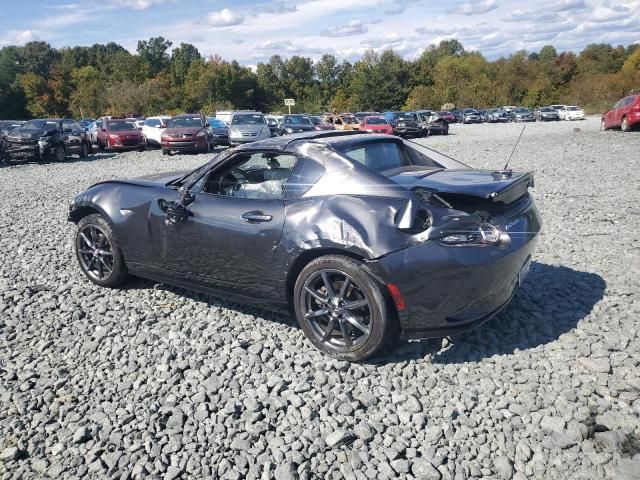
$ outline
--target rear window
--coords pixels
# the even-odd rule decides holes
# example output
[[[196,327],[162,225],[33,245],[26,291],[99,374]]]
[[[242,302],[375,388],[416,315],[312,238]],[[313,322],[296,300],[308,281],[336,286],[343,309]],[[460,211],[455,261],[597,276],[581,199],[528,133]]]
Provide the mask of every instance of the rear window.
[[[351,160],[364,165],[371,170],[380,173],[389,170],[415,165],[436,168],[442,166],[430,158],[418,151],[400,142],[383,140],[346,146],[342,148],[339,147],[335,148],[346,157]]]
[[[381,118],[371,117],[367,117],[365,120],[367,124],[374,125],[386,125],[387,123],[386,119]]]

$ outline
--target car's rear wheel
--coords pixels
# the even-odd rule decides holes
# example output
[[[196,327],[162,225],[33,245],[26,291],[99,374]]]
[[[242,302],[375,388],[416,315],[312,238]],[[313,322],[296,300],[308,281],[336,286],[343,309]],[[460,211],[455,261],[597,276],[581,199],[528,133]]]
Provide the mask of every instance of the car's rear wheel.
[[[311,262],[301,271],[294,288],[294,307],[298,321],[308,339],[321,351],[337,359],[353,361],[363,360],[375,354],[389,339],[393,317],[382,286],[361,268],[360,263],[352,258],[335,255],[330,255],[317,258]]]
[[[621,126],[621,130],[624,132],[629,132],[631,128],[630,127],[627,116],[622,118]]]
[[[82,218],[78,224],[75,243],[77,256],[81,270],[89,280],[95,284],[105,287],[114,287],[122,283],[128,275],[123,256],[112,230],[107,221],[99,214],[92,214]]]

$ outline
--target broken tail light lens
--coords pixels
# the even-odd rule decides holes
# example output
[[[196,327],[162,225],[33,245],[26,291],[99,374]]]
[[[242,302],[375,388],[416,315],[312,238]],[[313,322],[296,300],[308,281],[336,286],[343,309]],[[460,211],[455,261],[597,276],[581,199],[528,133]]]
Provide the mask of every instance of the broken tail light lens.
[[[502,231],[497,227],[488,223],[484,223],[477,225],[466,226],[462,229],[448,232],[443,232],[443,235],[436,240],[441,243],[448,246],[458,246],[499,245],[508,240],[508,234]]]

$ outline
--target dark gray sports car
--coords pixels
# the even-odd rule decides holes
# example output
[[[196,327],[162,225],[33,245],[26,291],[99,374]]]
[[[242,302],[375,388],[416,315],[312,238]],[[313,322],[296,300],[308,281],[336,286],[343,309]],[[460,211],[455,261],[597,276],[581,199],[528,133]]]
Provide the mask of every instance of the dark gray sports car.
[[[78,224],[75,245],[80,268],[93,283],[113,288],[131,274],[211,293],[263,307],[294,312],[305,334],[316,347],[336,358],[361,361],[375,353],[386,342],[396,338],[429,338],[465,332],[492,317],[509,302],[528,271],[541,220],[528,190],[533,184],[533,174],[472,169],[442,154],[401,138],[352,132],[315,132],[268,139],[225,151],[194,172],[151,175],[134,179],[102,182],[77,195],[70,206],[69,220]]]

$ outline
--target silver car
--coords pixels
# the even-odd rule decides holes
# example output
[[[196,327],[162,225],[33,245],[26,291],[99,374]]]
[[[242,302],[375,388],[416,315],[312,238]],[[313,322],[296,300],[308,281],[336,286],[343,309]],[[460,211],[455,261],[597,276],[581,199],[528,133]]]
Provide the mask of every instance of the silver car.
[[[248,143],[259,140],[271,138],[271,131],[263,114],[259,112],[233,112],[229,126],[229,142],[231,146]]]

